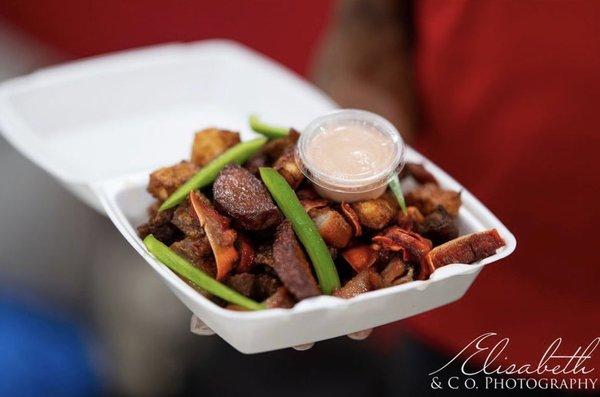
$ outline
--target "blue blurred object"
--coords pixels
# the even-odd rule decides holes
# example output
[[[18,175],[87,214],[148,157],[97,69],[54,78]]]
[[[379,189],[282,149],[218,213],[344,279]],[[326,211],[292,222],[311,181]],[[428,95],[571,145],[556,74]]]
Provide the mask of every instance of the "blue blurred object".
[[[44,310],[43,305],[29,304],[5,291],[0,294],[0,397],[52,396],[56,397],[95,396],[100,394],[100,383],[89,356],[89,348],[83,328],[72,319]]]

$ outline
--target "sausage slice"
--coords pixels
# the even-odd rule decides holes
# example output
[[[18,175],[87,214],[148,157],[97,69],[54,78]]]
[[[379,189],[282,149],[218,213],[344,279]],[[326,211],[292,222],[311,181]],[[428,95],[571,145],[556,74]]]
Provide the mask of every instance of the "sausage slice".
[[[263,183],[250,172],[236,164],[230,164],[221,170],[213,185],[213,192],[214,200],[218,209],[226,213],[238,223],[243,229],[255,231],[266,229],[280,223],[282,216]]]
[[[289,222],[285,221],[279,225],[273,247],[274,268],[279,278],[296,299],[300,300],[322,294],[311,271],[309,264]]]

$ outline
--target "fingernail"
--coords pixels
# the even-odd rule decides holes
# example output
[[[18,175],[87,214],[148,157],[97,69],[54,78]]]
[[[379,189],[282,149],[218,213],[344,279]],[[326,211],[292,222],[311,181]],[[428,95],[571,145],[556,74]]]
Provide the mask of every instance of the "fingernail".
[[[198,318],[194,315],[191,319],[190,325],[190,329],[192,333],[203,336],[207,336],[215,334],[214,333],[214,331],[209,327],[205,324]]]
[[[313,347],[314,345],[314,343],[306,343],[308,344],[297,345],[292,348],[298,351],[304,351],[309,349]]]
[[[364,330],[353,333],[347,335],[350,339],[357,340],[363,340],[365,339],[372,333],[373,329],[366,329],[368,330]]]

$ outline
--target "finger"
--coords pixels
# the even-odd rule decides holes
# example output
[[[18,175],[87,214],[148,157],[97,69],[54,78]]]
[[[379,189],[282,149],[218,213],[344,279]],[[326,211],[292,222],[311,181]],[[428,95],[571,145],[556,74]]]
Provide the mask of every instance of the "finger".
[[[347,335],[350,339],[357,340],[363,340],[365,339],[372,333],[373,329],[368,329],[364,330],[353,333]]]
[[[213,335],[214,331],[200,320],[199,318],[194,315],[192,315],[190,323],[190,331],[195,334],[203,336]]]
[[[308,344],[297,345],[292,348],[298,351],[304,351],[309,349],[313,347],[314,345],[314,343],[306,343]]]

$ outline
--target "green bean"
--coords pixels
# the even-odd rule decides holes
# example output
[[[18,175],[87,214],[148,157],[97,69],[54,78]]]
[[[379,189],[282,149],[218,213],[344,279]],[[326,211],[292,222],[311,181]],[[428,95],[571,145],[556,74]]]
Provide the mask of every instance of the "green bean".
[[[328,249],[319,232],[315,224],[303,208],[295,193],[282,176],[272,168],[260,167],[260,174],[263,181],[286,218],[290,221],[296,234],[305,248],[311,260],[317,276],[322,292],[326,294],[330,294],[335,290],[340,287],[340,280],[334,263]]]
[[[233,290],[211,277],[201,270],[195,267],[185,259],[177,254],[164,244],[158,240],[152,235],[148,235],[143,241],[148,250],[160,261],[176,273],[192,282],[202,289],[233,304],[235,304],[251,310],[261,310],[267,307],[263,304],[258,303],[248,298]]]
[[[396,198],[399,204],[404,215],[408,214],[407,213],[407,209],[405,201],[398,176],[399,175],[395,174],[389,183],[389,186]]]
[[[271,139],[281,138],[287,136],[289,133],[290,128],[286,127],[274,126],[261,122],[257,115],[251,115],[249,118],[249,123],[252,130],[265,136]]]
[[[191,191],[200,189],[212,183],[222,168],[228,164],[233,162],[241,164],[247,160],[254,154],[267,142],[267,138],[258,138],[252,140],[239,143],[226,151],[201,169],[189,180],[181,186],[169,197],[164,202],[158,211],[162,211],[173,207],[184,201]]]

